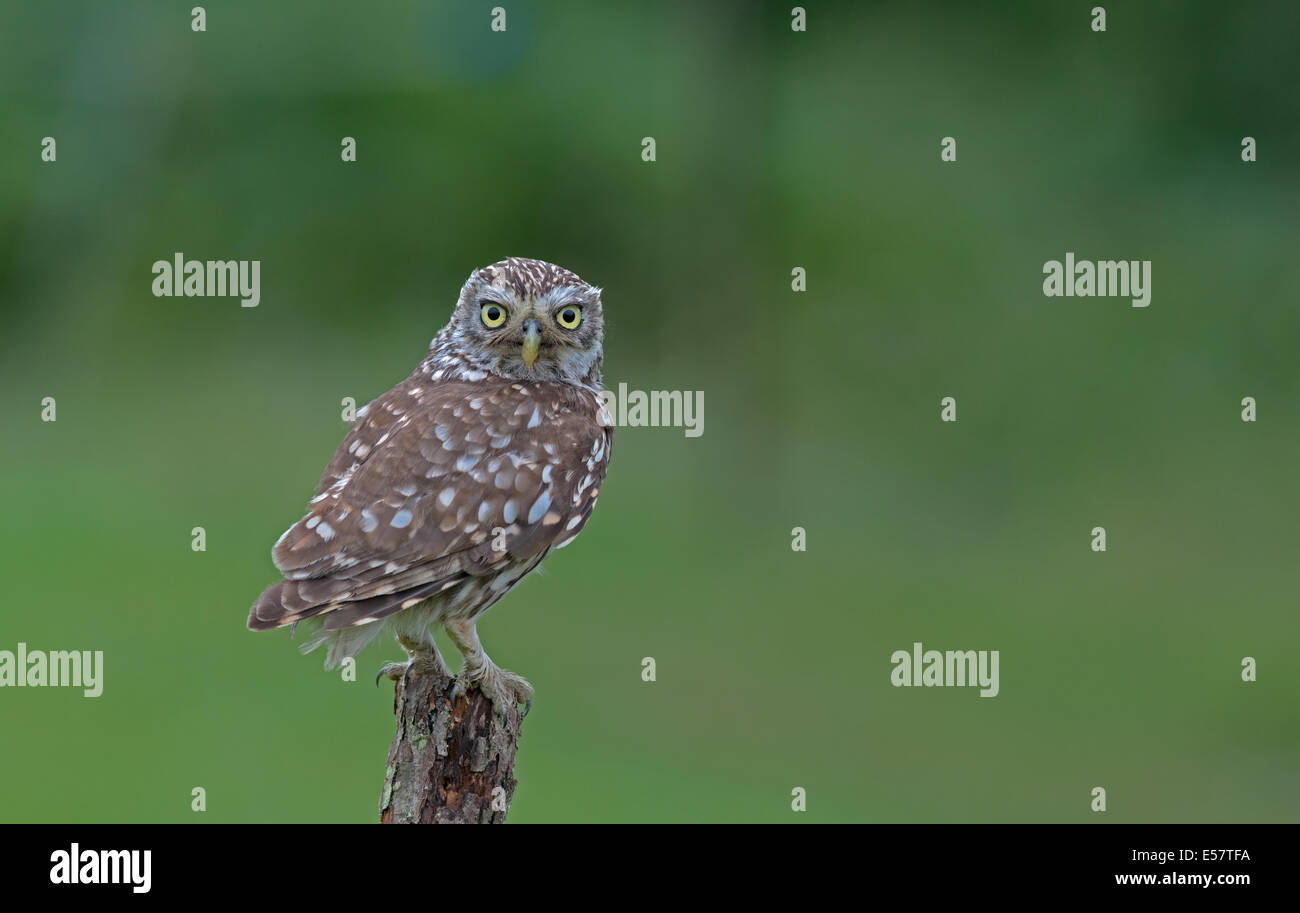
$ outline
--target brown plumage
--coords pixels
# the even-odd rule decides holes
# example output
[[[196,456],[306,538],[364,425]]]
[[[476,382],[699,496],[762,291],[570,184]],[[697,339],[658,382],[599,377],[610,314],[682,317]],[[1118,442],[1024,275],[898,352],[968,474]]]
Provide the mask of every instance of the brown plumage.
[[[462,676],[497,701],[527,700],[532,690],[522,679],[494,666],[479,645],[473,622],[541,562],[550,550],[570,543],[590,518],[608,464],[614,431],[599,398],[603,332],[600,291],[551,263],[513,258],[475,272],[463,288],[450,323],[435,338],[425,359],[408,378],[357,412],[357,421],[324,471],[307,513],[274,544],[273,560],[285,579],[269,587],[251,608],[247,626],[257,631],[306,621],[313,630],[304,650],[328,644],[327,667],[353,655],[382,629],[390,626],[420,669],[442,666],[429,629],[443,623],[466,659]]]

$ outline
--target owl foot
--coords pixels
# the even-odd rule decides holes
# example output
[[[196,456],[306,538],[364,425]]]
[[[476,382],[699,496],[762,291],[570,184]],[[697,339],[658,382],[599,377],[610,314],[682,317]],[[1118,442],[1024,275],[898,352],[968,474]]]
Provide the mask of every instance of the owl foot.
[[[395,682],[404,681],[407,675],[435,674],[440,673],[446,675],[450,674],[438,653],[412,653],[406,662],[392,662],[381,667],[376,676],[375,680],[376,686],[381,679],[386,677]]]
[[[399,662],[391,662],[381,667],[378,671],[375,677],[375,684],[377,687],[381,679],[386,677],[395,682],[403,680],[413,662],[409,660],[405,663]]]
[[[494,710],[500,713],[503,725],[509,726],[508,708],[513,705],[524,704],[521,718],[527,715],[531,707],[533,688],[524,678],[494,665],[489,662],[471,671],[463,671],[456,679],[450,697],[452,705],[471,688],[477,688],[491,701]]]

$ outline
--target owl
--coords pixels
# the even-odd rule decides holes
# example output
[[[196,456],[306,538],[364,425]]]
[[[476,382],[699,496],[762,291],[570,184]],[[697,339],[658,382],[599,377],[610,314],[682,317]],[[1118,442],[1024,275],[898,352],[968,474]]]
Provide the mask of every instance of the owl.
[[[449,323],[436,334],[424,359],[408,378],[356,412],[356,421],[325,469],[305,515],[276,541],[271,557],[284,579],[265,590],[251,608],[247,624],[252,631],[302,624],[309,630],[303,652],[327,646],[326,668],[334,668],[388,629],[407,652],[407,662],[387,664],[379,673],[395,680],[409,673],[447,671],[432,634],[441,625],[463,657],[454,695],[477,686],[501,713],[511,704],[531,705],[532,687],[525,679],[492,663],[475,632],[478,618],[542,563],[551,550],[569,545],[588,522],[605,476],[613,439],[612,422],[600,398],[603,333],[601,291],[554,263],[511,257],[473,272],[462,288]]]

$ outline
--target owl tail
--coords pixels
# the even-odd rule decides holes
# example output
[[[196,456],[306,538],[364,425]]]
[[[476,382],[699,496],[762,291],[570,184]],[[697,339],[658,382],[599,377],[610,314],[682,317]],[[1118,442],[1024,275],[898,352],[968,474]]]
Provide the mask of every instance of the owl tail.
[[[318,580],[282,581],[267,588],[250,609],[247,625],[253,631],[267,630],[322,616],[325,629],[336,630],[363,626],[415,605],[461,582],[466,575],[458,572],[442,578],[395,592],[354,600],[347,599],[351,586],[342,586],[340,581]]]

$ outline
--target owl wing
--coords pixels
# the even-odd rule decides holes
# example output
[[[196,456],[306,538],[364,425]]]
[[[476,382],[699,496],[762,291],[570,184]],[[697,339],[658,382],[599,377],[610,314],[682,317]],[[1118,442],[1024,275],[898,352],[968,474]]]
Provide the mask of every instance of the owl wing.
[[[474,576],[489,573],[502,561],[526,559],[567,544],[587,523],[608,465],[613,430],[597,422],[598,406],[593,395],[565,385],[500,382],[434,384],[415,376],[366,407],[325,470],[307,514],[282,536],[273,549],[273,560],[286,579],[265,591],[249,612],[249,628],[266,629],[324,614],[326,629],[364,624],[405,608]]]

